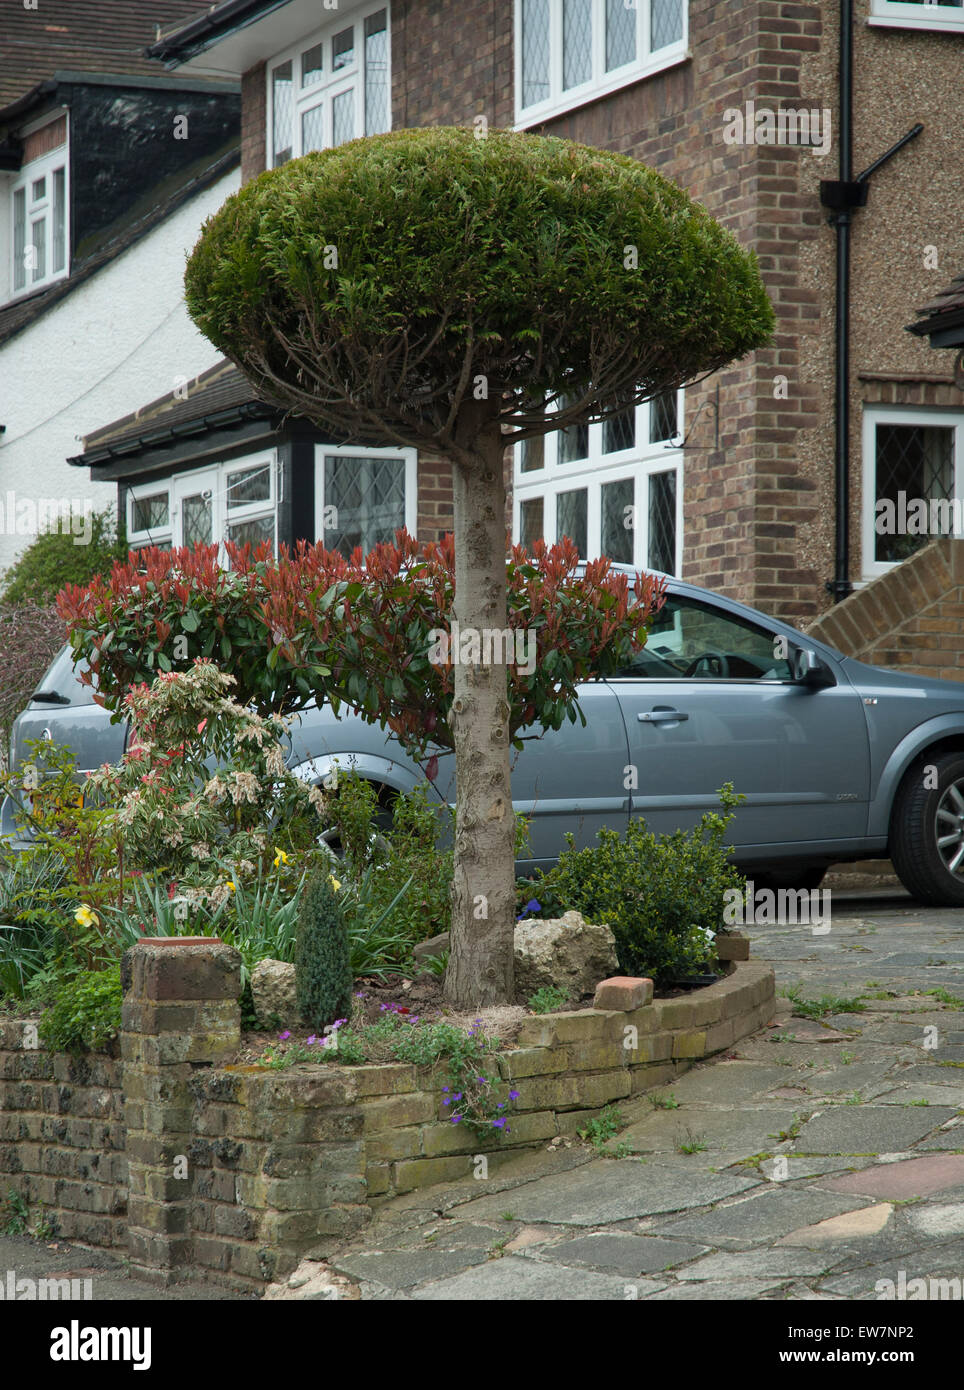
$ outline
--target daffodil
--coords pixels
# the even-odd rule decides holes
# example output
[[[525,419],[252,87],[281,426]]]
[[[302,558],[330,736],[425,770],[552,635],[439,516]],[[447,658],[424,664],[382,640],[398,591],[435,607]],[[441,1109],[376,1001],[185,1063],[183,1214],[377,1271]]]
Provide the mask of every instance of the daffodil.
[[[234,882],[229,879],[226,883],[227,889],[232,893],[236,891]]]
[[[99,926],[99,918],[88,905],[82,904],[78,908],[74,915],[76,922],[80,925],[86,927]]]
[[[288,857],[287,853],[280,849],[276,848],[276,854],[273,863],[273,867],[277,868],[281,865],[286,865],[288,862]]]
[[[340,890],[341,885],[339,881],[335,879],[333,875],[330,875],[330,881],[334,887],[336,891]]]

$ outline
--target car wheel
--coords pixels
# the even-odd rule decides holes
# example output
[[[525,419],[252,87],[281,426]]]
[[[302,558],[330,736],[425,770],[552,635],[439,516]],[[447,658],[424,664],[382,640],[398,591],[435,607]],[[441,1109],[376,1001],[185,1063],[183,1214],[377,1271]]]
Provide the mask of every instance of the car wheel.
[[[895,800],[891,821],[890,852],[894,868],[908,892],[920,902],[935,906],[964,906],[964,752],[951,752],[936,757],[920,759],[905,776]]]

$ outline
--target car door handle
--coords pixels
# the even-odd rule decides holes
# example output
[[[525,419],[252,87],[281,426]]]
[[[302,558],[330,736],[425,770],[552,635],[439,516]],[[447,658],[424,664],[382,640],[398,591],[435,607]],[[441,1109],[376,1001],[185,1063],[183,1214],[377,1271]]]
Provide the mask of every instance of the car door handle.
[[[638,713],[637,718],[639,722],[648,722],[652,723],[665,722],[681,722],[689,719],[688,713],[670,709],[661,709],[643,713]]]

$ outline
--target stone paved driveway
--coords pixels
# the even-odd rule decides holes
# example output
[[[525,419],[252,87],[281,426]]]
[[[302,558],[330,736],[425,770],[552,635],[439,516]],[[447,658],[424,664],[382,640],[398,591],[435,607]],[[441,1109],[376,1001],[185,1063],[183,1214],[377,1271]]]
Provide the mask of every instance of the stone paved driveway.
[[[560,1141],[510,1162],[489,1179],[441,1186],[396,1199],[381,1209],[359,1245],[328,1262],[359,1285],[362,1299],[661,1300],[737,1299],[828,1300],[875,1299],[878,1280],[964,1278],[964,1013],[943,995],[964,995],[964,913],[919,908],[903,895],[834,897],[833,930],[816,936],[807,925],[749,929],[755,956],[773,962],[781,996],[774,1022],[723,1056],[692,1070],[664,1091],[622,1106],[619,1158],[601,1157],[578,1140]],[[793,996],[812,1001],[829,995],[821,1019],[795,1016]],[[863,1009],[846,1004],[858,995]]]

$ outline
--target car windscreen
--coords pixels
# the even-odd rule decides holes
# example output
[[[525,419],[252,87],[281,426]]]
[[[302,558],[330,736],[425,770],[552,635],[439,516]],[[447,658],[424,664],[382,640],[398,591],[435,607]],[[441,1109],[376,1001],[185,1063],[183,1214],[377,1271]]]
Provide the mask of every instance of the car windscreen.
[[[90,670],[88,664],[81,658],[75,668],[73,652],[67,645],[58,654],[38,684],[31,699],[35,699],[39,696],[59,696],[72,705],[89,705],[94,703],[94,690],[80,681],[80,673]]]

